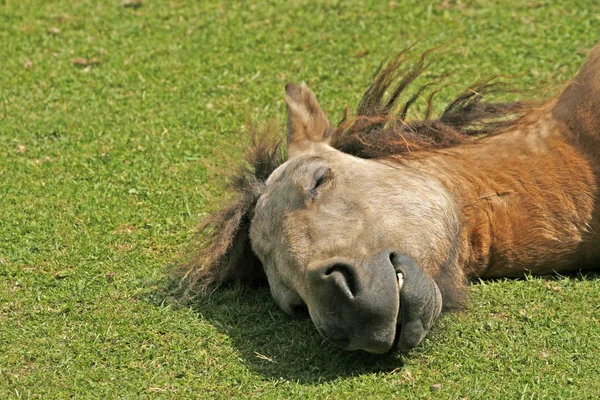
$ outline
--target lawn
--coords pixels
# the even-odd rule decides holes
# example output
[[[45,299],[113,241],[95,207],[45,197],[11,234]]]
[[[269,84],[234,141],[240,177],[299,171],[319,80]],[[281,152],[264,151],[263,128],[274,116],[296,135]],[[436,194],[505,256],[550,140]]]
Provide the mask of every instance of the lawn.
[[[315,1],[213,2],[145,0],[138,8],[115,1],[35,0],[0,0],[0,398],[33,398],[234,398],[253,397],[276,398],[596,398],[600,390],[600,280],[598,274],[475,283],[470,289],[471,306],[468,312],[445,316],[422,346],[410,353],[381,356],[342,352],[321,339],[310,322],[290,319],[277,309],[267,289],[240,293],[221,290],[187,308],[169,296],[168,270],[188,249],[200,219],[227,199],[224,175],[244,150],[247,116],[260,123],[273,118],[284,126],[283,86],[288,80],[310,84],[335,122],[346,105],[354,108],[380,60],[416,42],[415,54],[435,46],[446,53],[432,68],[431,76],[448,74],[449,90],[438,97],[438,111],[453,93],[481,78],[502,74],[534,98],[549,94],[573,75],[600,32],[600,4],[596,0],[546,1]]]

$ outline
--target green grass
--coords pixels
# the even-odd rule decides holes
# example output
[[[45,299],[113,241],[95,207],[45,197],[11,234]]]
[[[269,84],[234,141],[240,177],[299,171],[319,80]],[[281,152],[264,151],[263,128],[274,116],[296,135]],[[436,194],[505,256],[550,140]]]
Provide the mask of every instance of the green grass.
[[[225,199],[222,172],[243,152],[246,115],[260,122],[273,117],[284,123],[283,86],[287,80],[309,82],[335,122],[346,105],[354,106],[382,58],[417,41],[416,52],[436,46],[448,51],[430,74],[448,74],[457,85],[439,99],[439,109],[453,92],[478,79],[497,74],[510,75],[517,86],[537,95],[571,77],[598,38],[600,5],[596,0],[564,1],[484,1],[442,2],[400,1],[196,2],[147,0],[141,8],[122,7],[121,1],[0,0],[0,397],[49,398],[79,397],[122,398],[152,397],[381,398],[596,398],[600,390],[600,280],[597,275],[487,282],[471,286],[472,307],[467,313],[447,316],[417,351],[380,357],[341,351],[322,341],[310,322],[287,319],[275,306],[267,290],[246,293],[216,292],[193,308],[177,307],[162,294],[168,288],[164,273],[192,239],[197,221]],[[87,67],[71,63],[80,57],[95,62]]]

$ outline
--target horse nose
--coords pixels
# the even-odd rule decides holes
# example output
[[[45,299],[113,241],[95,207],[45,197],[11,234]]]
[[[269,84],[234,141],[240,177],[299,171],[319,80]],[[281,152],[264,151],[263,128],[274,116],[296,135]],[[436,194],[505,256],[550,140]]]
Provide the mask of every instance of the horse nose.
[[[359,289],[359,283],[356,268],[348,262],[335,260],[327,263],[315,269],[310,270],[307,277],[309,281],[309,286],[318,291],[328,293],[334,297],[339,297],[347,299],[353,299],[358,295]]]
[[[357,262],[342,258],[334,258],[308,268],[306,272],[307,293],[306,298],[311,307],[311,317],[322,336],[327,340],[347,350],[361,349],[375,353],[382,353],[389,350],[393,344],[399,307],[399,299],[397,279],[391,260],[393,251],[386,251]]]

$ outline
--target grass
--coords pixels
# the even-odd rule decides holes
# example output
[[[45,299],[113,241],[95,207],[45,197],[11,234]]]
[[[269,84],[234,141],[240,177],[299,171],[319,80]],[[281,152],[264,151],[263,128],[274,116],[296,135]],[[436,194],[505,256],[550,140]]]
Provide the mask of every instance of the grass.
[[[592,275],[485,282],[471,286],[472,306],[467,313],[446,316],[418,351],[381,357],[339,351],[321,340],[310,322],[290,320],[277,309],[266,290],[242,293],[219,291],[191,308],[176,307],[165,295],[165,271],[192,239],[198,219],[225,200],[222,174],[243,151],[246,115],[260,121],[275,117],[283,124],[283,85],[287,80],[308,81],[335,122],[345,105],[355,106],[374,69],[384,57],[417,41],[416,52],[436,46],[449,51],[434,67],[432,74],[450,74],[456,85],[440,97],[439,108],[456,91],[480,78],[498,74],[511,75],[516,85],[537,97],[571,77],[598,38],[600,5],[596,0],[551,1],[342,1],[191,2],[147,0],[139,7],[125,7],[120,1],[0,0],[0,363],[0,397],[29,398],[246,397],[289,398],[595,398],[600,391],[600,279]]]

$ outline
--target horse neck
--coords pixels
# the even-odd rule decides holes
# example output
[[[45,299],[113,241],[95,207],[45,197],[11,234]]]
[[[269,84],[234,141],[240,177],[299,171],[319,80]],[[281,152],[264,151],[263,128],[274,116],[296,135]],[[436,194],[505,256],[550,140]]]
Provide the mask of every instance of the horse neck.
[[[595,195],[597,184],[592,163],[571,141],[574,132],[553,115],[554,101],[547,104],[504,133],[461,147],[440,152],[415,162],[416,167],[444,184],[457,200],[462,222],[460,235],[462,244],[460,261],[469,277],[519,276],[526,272],[543,273],[567,269],[576,261],[578,249],[582,243],[589,242],[589,224],[593,217]]]

